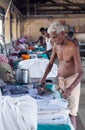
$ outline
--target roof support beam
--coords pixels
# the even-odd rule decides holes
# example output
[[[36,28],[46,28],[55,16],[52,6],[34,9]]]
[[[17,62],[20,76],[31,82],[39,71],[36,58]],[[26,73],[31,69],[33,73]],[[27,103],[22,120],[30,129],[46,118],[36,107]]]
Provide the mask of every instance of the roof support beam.
[[[62,0],[64,1],[71,4],[75,4],[71,1],[69,0]]]
[[[36,4],[37,7],[70,7],[68,6],[73,7],[73,6],[76,7],[85,7],[85,3],[76,3],[72,4],[64,3],[57,3],[55,4]],[[34,6],[34,4],[31,4],[30,7]]]
[[[85,10],[83,10],[77,9],[79,10],[75,9],[68,9],[70,10],[64,9],[56,9],[52,10],[54,9],[48,10],[49,9],[43,10],[39,10],[41,9],[37,10],[36,9],[36,14],[75,14],[73,13],[78,14],[85,14]]]

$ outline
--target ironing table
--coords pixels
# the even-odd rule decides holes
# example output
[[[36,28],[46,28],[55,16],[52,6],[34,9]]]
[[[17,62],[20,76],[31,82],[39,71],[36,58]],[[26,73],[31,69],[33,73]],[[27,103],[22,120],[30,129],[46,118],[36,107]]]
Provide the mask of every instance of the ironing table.
[[[51,103],[53,101],[54,103],[55,99],[53,99],[56,93],[56,98],[55,96],[56,100],[59,96],[60,104],[58,100],[58,102],[62,107],[61,97],[60,97],[58,92],[57,91],[54,95],[54,93],[48,94],[44,96],[37,95],[37,93],[35,89],[34,91],[31,87],[29,90],[29,94],[37,100],[38,108],[38,126],[37,130],[50,130],[48,129],[53,130],[74,130],[72,124],[70,120],[69,115],[67,116],[65,122],[61,121],[62,120],[61,118],[59,124],[58,122],[56,123],[55,119],[50,120],[48,119],[50,116],[49,114],[48,116],[49,112],[46,117],[47,118],[47,122],[44,117],[44,113],[47,109],[47,113],[50,109],[48,111],[48,107],[50,107],[50,105],[45,103],[47,99],[48,103],[51,99]],[[45,111],[43,112],[41,112],[44,107],[45,107]],[[40,116],[39,118],[39,114],[41,114]],[[64,101],[63,98],[62,101]],[[54,106],[52,105],[51,105],[52,107]],[[62,116],[61,117],[62,119]]]

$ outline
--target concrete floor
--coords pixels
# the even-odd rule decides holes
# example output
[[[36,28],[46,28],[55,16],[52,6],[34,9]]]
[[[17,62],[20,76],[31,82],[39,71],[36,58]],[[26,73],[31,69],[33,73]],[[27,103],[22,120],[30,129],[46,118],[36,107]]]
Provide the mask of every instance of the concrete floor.
[[[81,92],[80,99],[79,110],[78,115],[80,119],[80,120],[77,120],[77,124],[78,126],[77,126],[77,130],[85,130],[85,81],[83,81],[81,85]],[[81,123],[82,126],[83,124],[82,128],[84,129],[79,129],[79,126],[78,123],[79,125],[81,120],[82,125]]]
[[[80,99],[79,110],[78,115],[80,119],[81,120],[77,120],[77,130],[85,130],[85,58],[82,58],[82,62],[84,73],[83,79],[81,85],[81,92]],[[79,129],[79,125],[81,121],[81,125],[83,125],[82,129],[81,126]]]

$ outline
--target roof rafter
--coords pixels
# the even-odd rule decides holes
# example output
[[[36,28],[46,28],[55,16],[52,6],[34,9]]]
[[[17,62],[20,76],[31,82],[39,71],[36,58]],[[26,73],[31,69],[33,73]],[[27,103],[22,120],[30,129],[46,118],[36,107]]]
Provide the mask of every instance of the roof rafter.
[[[47,14],[52,13],[50,14],[54,13],[53,14],[56,12],[57,13],[59,13],[59,12],[63,14],[64,13],[70,14],[71,13],[76,13],[81,14],[79,13],[85,14],[85,0],[82,1],[84,2],[77,0],[23,0],[25,1],[21,0],[13,0],[13,1],[17,7],[23,14],[23,15],[27,15],[25,14],[27,10],[28,12],[29,10],[29,15],[32,14],[41,14],[42,16],[43,12],[45,14],[49,13]],[[23,3],[23,4],[20,3],[24,2]],[[29,7],[28,5],[29,3]]]
[[[69,0],[63,0],[63,1],[68,3],[73,4],[73,2]]]
[[[44,4],[48,2],[49,2],[53,4],[54,4],[58,3],[52,0],[42,0],[38,2],[35,3],[37,4],[41,3],[39,4],[44,3]]]

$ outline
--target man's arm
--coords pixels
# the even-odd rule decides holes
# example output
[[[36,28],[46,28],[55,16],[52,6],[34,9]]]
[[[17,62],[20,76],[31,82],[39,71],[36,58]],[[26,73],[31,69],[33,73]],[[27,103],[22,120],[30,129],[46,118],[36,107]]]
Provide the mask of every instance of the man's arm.
[[[70,89],[74,90],[73,89],[81,80],[83,76],[83,70],[82,66],[81,61],[79,50],[79,47],[77,46],[73,49],[72,53],[73,51],[73,55],[74,63],[75,63],[76,73],[78,73],[78,75],[74,82],[73,83],[70,88]]]
[[[83,76],[83,68],[82,67],[80,55],[78,46],[74,47],[74,48],[72,52],[73,52],[73,57],[76,70],[76,73],[78,73],[78,75],[76,79],[74,81],[66,90],[63,94],[63,97],[66,98],[70,95],[71,91],[76,87],[81,80]]]
[[[57,57],[55,51],[55,49],[53,49],[51,57],[47,66],[44,74],[41,80],[39,81],[41,82],[45,82],[46,78],[48,74],[51,70],[54,62]]]

